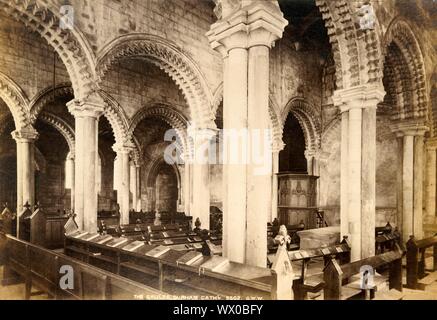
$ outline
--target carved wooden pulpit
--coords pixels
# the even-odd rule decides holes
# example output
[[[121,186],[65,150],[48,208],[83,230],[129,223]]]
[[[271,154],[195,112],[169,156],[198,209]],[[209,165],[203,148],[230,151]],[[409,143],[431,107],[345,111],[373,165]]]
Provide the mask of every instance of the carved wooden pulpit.
[[[317,207],[316,189],[318,177],[304,174],[280,173],[278,175],[278,210],[279,220],[281,224],[290,225],[295,225],[303,221],[307,229],[316,228],[317,218]]]

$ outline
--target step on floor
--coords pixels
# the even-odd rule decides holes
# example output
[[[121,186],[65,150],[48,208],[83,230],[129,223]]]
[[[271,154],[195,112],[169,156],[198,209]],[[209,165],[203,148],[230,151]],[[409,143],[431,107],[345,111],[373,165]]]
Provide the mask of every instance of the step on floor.
[[[403,290],[404,295],[403,300],[437,300],[437,295],[436,293],[418,290],[414,290],[405,288]]]
[[[424,285],[427,286],[432,284],[437,281],[437,272],[432,272],[423,278],[418,281],[419,283]]]
[[[373,300],[401,300],[405,295],[406,294],[395,289],[392,289],[388,291],[379,291],[375,292],[375,296]]]

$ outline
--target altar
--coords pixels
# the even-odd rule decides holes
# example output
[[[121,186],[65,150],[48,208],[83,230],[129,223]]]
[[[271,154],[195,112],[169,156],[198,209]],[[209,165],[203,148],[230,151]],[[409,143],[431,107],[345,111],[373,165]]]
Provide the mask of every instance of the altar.
[[[278,216],[280,224],[291,225],[299,224],[303,221],[307,229],[317,228],[316,185],[318,177],[306,174],[278,173]]]

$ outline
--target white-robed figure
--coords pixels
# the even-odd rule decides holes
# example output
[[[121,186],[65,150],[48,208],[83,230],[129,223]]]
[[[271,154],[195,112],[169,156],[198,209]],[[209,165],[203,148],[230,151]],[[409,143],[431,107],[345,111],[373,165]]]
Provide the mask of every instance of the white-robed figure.
[[[287,248],[287,244],[291,243],[291,238],[288,234],[288,232],[285,226],[281,225],[279,229],[278,235],[274,239],[275,244],[278,244],[278,248],[275,259],[271,269],[273,273],[277,276],[276,286],[274,289],[276,293],[276,299],[281,300],[286,300],[293,299],[293,295],[292,286],[294,276],[291,263],[288,255]]]

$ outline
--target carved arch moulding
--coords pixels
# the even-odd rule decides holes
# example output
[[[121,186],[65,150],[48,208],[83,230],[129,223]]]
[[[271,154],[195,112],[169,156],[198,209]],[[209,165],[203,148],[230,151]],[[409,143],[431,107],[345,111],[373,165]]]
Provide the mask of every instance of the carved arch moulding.
[[[385,35],[383,48],[385,60],[385,69],[388,80],[389,89],[390,89],[398,94],[394,97],[397,113],[392,117],[395,119],[422,119],[425,121],[429,120],[434,128],[432,111],[429,108],[428,93],[429,89],[426,82],[425,63],[420,45],[411,26],[405,21],[400,18],[395,18],[390,24]]]
[[[4,0],[0,0],[0,10],[4,11],[7,15],[22,23],[33,31],[37,32],[43,38],[54,48],[65,66],[70,77],[76,98],[85,98],[96,90],[95,63],[95,59],[91,49],[85,38],[75,26],[71,29],[60,27],[61,15],[59,6],[53,2],[48,0],[16,1]]]
[[[381,30],[378,20],[370,4],[363,1],[354,1],[338,0],[334,1],[326,0],[316,0],[316,4],[321,12],[330,41],[335,65],[336,83],[337,89],[343,89],[369,83],[380,83],[382,80],[382,57],[380,36]],[[373,26],[369,27],[363,24],[363,9],[367,6],[371,8],[368,19],[371,19]]]
[[[120,37],[114,40],[104,47],[98,55],[97,70],[99,78],[102,79],[112,66],[116,60],[131,57],[140,57],[157,66],[172,78],[181,90],[190,108],[191,120],[195,123],[196,127],[203,128],[215,128],[214,118],[212,110],[212,95],[208,87],[205,79],[200,70],[191,58],[177,46],[169,41],[160,37],[144,34],[128,34]]]

